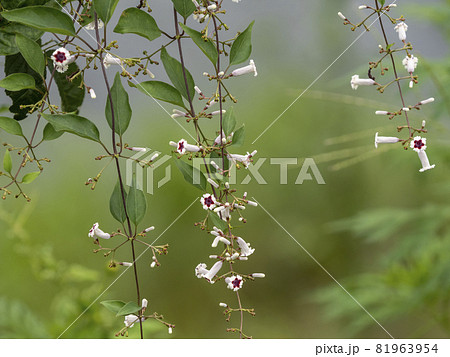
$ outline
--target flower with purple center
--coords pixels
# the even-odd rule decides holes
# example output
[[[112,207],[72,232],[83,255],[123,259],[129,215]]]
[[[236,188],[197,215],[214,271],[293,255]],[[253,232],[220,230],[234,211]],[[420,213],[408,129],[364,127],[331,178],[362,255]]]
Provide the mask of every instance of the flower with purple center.
[[[60,73],[64,73],[68,69],[68,65],[73,62],[74,58],[70,55],[70,52],[66,49],[62,47],[54,51],[50,58],[52,59],[56,70]]]
[[[170,141],[169,144],[177,149],[175,150],[182,155],[183,155],[187,152],[198,152],[202,149],[199,146],[188,144],[186,140],[184,139],[179,140],[181,141],[176,142]]]
[[[234,275],[226,278],[225,281],[228,285],[227,284],[227,288],[232,290],[234,291],[238,291],[243,285],[243,278],[239,275]]]
[[[421,151],[422,151],[426,150],[427,146],[426,145],[426,138],[423,138],[419,136],[416,136],[411,142],[410,147],[415,151],[418,153]]]
[[[207,210],[213,210],[216,206],[217,202],[215,197],[213,195],[206,193],[201,197],[200,201],[203,206],[204,209]]]
[[[89,231],[88,236],[92,238],[96,237],[104,239],[108,239],[112,236],[109,234],[104,232],[99,228],[99,224],[97,223],[95,223]]]

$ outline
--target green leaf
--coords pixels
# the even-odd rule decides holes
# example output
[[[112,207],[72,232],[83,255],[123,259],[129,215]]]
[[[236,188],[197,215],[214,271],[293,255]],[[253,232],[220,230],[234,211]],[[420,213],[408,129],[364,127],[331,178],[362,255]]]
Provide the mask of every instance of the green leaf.
[[[23,132],[21,126],[17,121],[13,119],[8,117],[0,116],[0,128],[13,135],[23,136]]]
[[[187,69],[185,67],[185,71],[189,92],[189,96],[186,88],[186,84],[183,72],[183,68],[180,62],[170,56],[164,47],[161,52],[161,59],[163,63],[166,72],[175,88],[179,91],[186,100],[192,100],[194,97],[194,88],[195,86],[193,78]]]
[[[118,300],[106,300],[106,301],[99,302],[107,309],[112,312],[116,314],[120,311],[120,309],[124,307],[125,303],[125,302]]]
[[[223,121],[222,125],[226,136],[230,135],[233,131],[236,125],[236,120],[233,107],[230,107],[223,116]]]
[[[1,15],[5,18],[10,21],[21,23],[44,31],[67,35],[75,36],[75,29],[71,17],[54,8],[43,6],[30,6],[13,10],[1,12]]]
[[[12,163],[11,156],[9,150],[6,150],[4,155],[3,164],[4,169],[6,172],[11,173],[12,167]]]
[[[148,39],[150,42],[161,36],[161,32],[156,23],[153,17],[145,11],[132,7],[123,11],[119,19],[119,21],[114,30],[115,33],[120,33],[124,34],[129,33],[133,33]]]
[[[190,28],[185,25],[180,23],[180,25],[187,35],[189,35],[194,42],[201,50],[210,60],[214,65],[217,63],[218,58],[218,54],[217,49],[215,45],[211,39],[207,38],[206,40],[201,33],[195,30]]]
[[[180,93],[177,89],[168,84],[164,82],[156,81],[149,81],[143,82],[137,85],[129,81],[129,85],[136,88],[143,93],[153,98],[185,108],[184,102]]]
[[[84,100],[86,92],[82,85],[82,76],[77,76],[72,80],[67,79],[73,74],[79,71],[78,65],[74,62],[74,63],[69,64],[67,71],[63,73],[60,73],[56,71],[54,73],[54,78],[57,85],[59,94],[61,99],[61,109],[65,112],[78,112],[79,107],[81,106]],[[46,53],[48,60],[48,66],[51,73],[54,67],[53,62],[50,57],[53,51],[49,51]]]
[[[215,226],[221,230],[225,232],[228,228],[228,224],[219,217],[217,213],[213,212],[210,212],[208,217],[211,221],[213,226]]]
[[[19,91],[25,89],[36,89],[35,79],[30,75],[25,73],[14,73],[1,80],[0,81],[0,86],[10,91]]]
[[[5,75],[8,76],[12,74],[25,73],[33,76],[36,84],[36,88],[42,92],[39,92],[33,89],[26,89],[19,91],[6,91],[6,93],[12,100],[12,104],[9,108],[10,112],[15,114],[13,119],[21,120],[27,117],[29,108],[21,108],[22,105],[29,105],[34,104],[41,100],[43,95],[46,91],[42,76],[35,72],[27,63],[21,54],[17,53],[18,54],[6,56],[5,65]]]
[[[125,208],[124,208],[122,195],[119,182],[115,185],[115,187],[110,198],[110,211],[112,215],[115,219],[121,223],[125,221],[126,217]],[[124,190],[125,203],[127,199],[127,194]]]
[[[30,6],[43,5],[49,0],[1,0],[0,3],[4,9],[8,10],[12,10],[18,8],[20,8]]]
[[[116,316],[123,316],[136,313],[137,312],[142,309],[141,308],[136,302],[127,302],[116,314]]]
[[[199,169],[195,168],[189,164],[180,159],[175,159],[176,166],[177,166],[180,171],[183,175],[185,181],[189,183],[195,187],[203,191],[206,191],[207,183],[206,179],[204,175]],[[194,183],[194,174],[195,172],[195,176],[200,178],[200,183]]]
[[[196,8],[192,1],[193,0],[172,0],[173,3],[176,10],[180,15],[186,19],[196,10]]]
[[[127,92],[123,87],[121,82],[121,78],[119,72],[117,72],[115,77],[113,86],[111,88],[111,95],[113,103],[114,114],[115,122],[115,131],[118,135],[122,135],[127,129],[131,120],[132,112],[129,102],[129,98]],[[113,125],[110,100],[108,95],[105,108],[105,115],[109,125],[113,129],[112,123]]]
[[[100,18],[104,23],[108,23],[112,16],[117,5],[119,0],[93,0],[93,5],[96,12]]]
[[[98,128],[89,120],[83,117],[73,114],[41,114],[53,127],[57,131],[63,131],[71,133],[84,138],[98,142],[100,142],[100,138]]]
[[[32,182],[40,175],[40,171],[36,171],[38,172],[33,172],[25,174],[22,179],[22,183],[27,184]]]
[[[382,7],[383,6],[385,5],[385,0],[378,0]]]
[[[40,46],[36,42],[32,40],[27,37],[20,34],[17,34],[15,38],[16,44],[20,52],[28,64],[34,71],[38,73],[42,76],[44,75],[45,65],[45,58]]]
[[[137,225],[141,222],[145,215],[147,206],[145,197],[144,192],[136,187],[136,178],[134,175],[132,182],[132,186],[130,187],[128,195],[126,201],[126,206],[128,215],[131,221],[136,225]]]
[[[18,53],[19,51],[15,40],[16,34],[21,34],[33,40],[38,40],[42,36],[43,32],[34,28],[24,25],[17,23],[13,23],[5,21],[0,21],[0,55],[10,55]]]
[[[58,138],[62,135],[63,135],[64,131],[56,131],[53,126],[49,123],[47,123],[43,131],[43,140],[45,141],[49,141],[54,140]]]
[[[233,136],[232,143],[231,145],[238,146],[238,147],[242,145],[244,141],[245,137],[245,127],[244,125],[235,131],[235,132]]]
[[[239,64],[246,61],[250,57],[252,50],[251,38],[252,34],[252,29],[254,24],[254,20],[247,28],[247,29],[238,36],[234,42],[231,48],[230,53],[230,65],[234,65]]]

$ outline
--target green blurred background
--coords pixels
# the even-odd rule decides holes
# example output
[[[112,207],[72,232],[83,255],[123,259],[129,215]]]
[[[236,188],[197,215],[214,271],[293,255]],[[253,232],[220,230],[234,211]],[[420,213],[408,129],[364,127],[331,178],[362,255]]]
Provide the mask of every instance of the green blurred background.
[[[327,185],[318,185],[315,181],[293,184],[301,167],[289,167],[288,185],[279,185],[279,167],[266,162],[261,171],[268,185],[258,185],[255,181],[235,187],[253,197],[396,338],[446,338],[450,337],[449,310],[450,284],[449,123],[449,40],[450,1],[399,1],[395,14],[407,16],[408,36],[420,61],[417,71],[421,84],[406,92],[409,104],[434,96],[436,102],[411,115],[416,126],[427,119],[428,156],[436,168],[420,175],[418,155],[395,146],[373,149],[374,134],[396,135],[396,126],[404,123],[373,115],[374,111],[399,108],[399,97],[393,88],[381,95],[371,88],[361,88],[355,92],[350,89],[350,76],[357,73],[365,78],[367,62],[376,58],[381,36],[375,27],[359,39],[253,146],[252,142],[300,93],[350,45],[360,32],[351,32],[336,15],[339,10],[357,22],[363,15],[355,1],[280,1],[244,0],[239,4],[229,2],[229,31],[242,30],[254,19],[253,55],[260,76],[235,78],[228,83],[239,102],[234,106],[239,122],[246,124],[246,141],[236,154],[257,149],[259,158],[315,158]],[[115,181],[113,168],[108,169],[93,192],[83,184],[88,177],[94,177],[103,166],[93,158],[101,153],[96,145],[68,134],[39,148],[40,155],[52,158],[40,178],[27,187],[32,203],[10,197],[0,205],[0,258],[3,268],[0,281],[0,336],[6,338],[56,338],[118,277],[122,269],[108,269],[108,259],[92,252],[94,246],[86,231],[97,220],[106,232],[118,228],[108,210],[109,198]],[[267,278],[245,283],[241,296],[244,306],[256,308],[256,317],[245,316],[244,331],[257,338],[385,338],[389,336],[260,207],[245,210],[248,223],[236,229],[257,251],[237,269],[246,272],[265,272]],[[145,322],[147,338],[235,338],[225,328],[238,326],[238,315],[227,324],[217,303],[223,302],[236,306],[235,294],[222,283],[210,285],[194,276],[194,267],[201,262],[211,264],[207,255],[216,253],[210,246],[210,237],[192,225],[205,215],[200,204],[195,204],[156,242],[170,244],[169,254],[161,259],[162,267],[150,269],[151,256],[148,252],[137,262],[144,296],[149,300],[149,307],[176,325],[173,336],[157,324]],[[170,154],[169,142],[187,136],[154,101],[129,88],[134,118],[125,140],[132,146],[144,146]],[[157,226],[149,240],[161,234],[202,192],[188,185],[173,165],[172,180],[148,198],[149,208],[144,224]],[[111,338],[123,325],[123,319],[115,317],[97,302],[67,330],[61,338]],[[89,80],[99,96],[94,101],[87,97],[80,113],[97,123],[106,138],[108,130],[103,113],[105,96],[98,73]],[[131,268],[98,299],[134,300],[136,296]],[[212,88],[200,73],[210,70],[206,61],[187,43],[187,66],[204,92]],[[117,52],[128,58],[141,52],[137,36],[110,35],[122,46]],[[150,1],[155,19],[165,19],[171,13],[165,1]],[[15,138],[0,132],[1,141],[19,145]],[[117,256],[126,262],[131,259],[127,248]],[[204,124],[213,137],[217,122]],[[388,35],[392,42],[398,37],[389,23]],[[22,122],[29,133],[34,118]],[[120,3],[114,19],[129,5]],[[164,81],[163,70],[156,68],[155,75]],[[8,98],[2,94],[2,104],[8,104]],[[117,69],[108,69],[111,79]],[[129,335],[137,338],[137,327]],[[191,126],[180,121],[191,132]]]

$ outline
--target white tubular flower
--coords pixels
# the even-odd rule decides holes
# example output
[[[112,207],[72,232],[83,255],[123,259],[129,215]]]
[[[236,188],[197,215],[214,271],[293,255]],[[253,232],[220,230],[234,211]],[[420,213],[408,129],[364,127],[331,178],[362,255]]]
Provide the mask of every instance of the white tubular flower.
[[[130,262],[121,262],[123,263],[118,263],[121,265],[126,267],[130,267],[134,264]]]
[[[197,93],[201,96],[203,96],[203,92],[201,90],[198,86],[195,86],[194,88]]]
[[[216,237],[220,240],[219,241],[227,245],[230,245],[231,244],[229,240],[223,237]]]
[[[103,60],[103,64],[105,68],[109,68],[111,64],[112,65],[121,65],[122,62],[121,61],[119,58],[115,57],[109,53],[107,53]]]
[[[149,161],[151,162],[154,161],[158,156],[159,158],[160,153],[156,153],[153,155],[152,156]]]
[[[378,136],[378,131],[375,135],[375,147],[378,148],[378,144],[389,143],[397,143],[401,140],[397,137],[394,137]]]
[[[197,9],[202,13],[196,14],[195,13],[192,15],[194,20],[200,23],[208,19],[209,18],[209,14],[205,14],[206,10],[206,8],[202,6],[201,6]]]
[[[147,308],[148,304],[148,300],[144,298],[143,300],[142,298],[142,305],[141,303],[142,308]]]
[[[124,323],[127,328],[129,328],[133,327],[136,322],[139,322],[139,320],[138,316],[131,314],[125,316]],[[142,323],[144,320],[145,322],[145,318],[141,318]]]
[[[197,8],[201,7],[200,6],[198,2],[196,1],[198,0],[192,0],[192,1]]]
[[[405,41],[406,39],[406,33],[408,29],[408,25],[404,22],[402,21],[394,27],[399,36],[400,41]]]
[[[233,132],[227,137],[223,131],[222,130],[222,135],[218,135],[214,141],[214,144],[217,145],[221,145],[223,140],[226,144],[227,141],[231,141],[234,135],[234,132]],[[222,138],[222,142],[221,140]]]
[[[214,240],[212,244],[211,243],[211,247],[216,248],[218,245],[219,241],[221,237],[219,236],[217,236]]]
[[[91,97],[91,99],[96,99],[96,94],[93,88],[90,88],[89,91],[89,93]]]
[[[225,114],[226,112],[226,110],[221,110],[223,111],[218,110],[220,111],[215,111],[210,114],[212,116],[219,115],[222,111],[222,114]]]
[[[176,151],[181,154],[183,155],[184,154],[187,152],[196,152],[200,151],[200,147],[193,145],[188,144],[186,140],[185,139],[181,139],[176,145]],[[172,141],[170,144],[172,145]]]
[[[239,275],[234,275],[226,278],[225,281],[228,285],[227,284],[227,288],[232,290],[234,291],[238,291],[243,285],[243,278]]]
[[[366,5],[361,5],[357,8],[360,10],[366,9],[369,7]]]
[[[206,193],[200,198],[200,202],[205,210],[212,210],[216,207],[217,203],[217,201],[215,197],[213,195]]]
[[[241,237],[237,237],[237,242],[241,250],[241,256],[243,256],[247,257],[254,253],[255,249],[251,248],[249,243],[245,242]]]
[[[420,102],[419,101],[419,105],[425,105],[431,103],[435,101],[435,98],[431,97],[432,98],[429,98]]]
[[[168,334],[172,334],[173,333],[173,329],[174,328],[170,327],[168,329]]]
[[[208,270],[206,269],[207,265],[203,263],[199,263],[195,269],[195,275],[198,277],[196,278],[201,278],[206,274],[208,273]]]
[[[207,178],[207,182],[210,183],[213,187],[218,188],[220,187],[219,184],[218,184],[213,180],[211,178]]]
[[[378,115],[388,115],[391,114],[387,111],[376,111],[375,114]]]
[[[154,79],[155,77],[155,76],[150,70],[146,69],[145,72],[146,74],[150,76],[150,78]]]
[[[231,218],[230,208],[226,206],[224,206],[223,210],[217,211],[217,215],[224,221],[227,221],[228,218]]]
[[[420,60],[412,55],[411,56],[411,57],[406,56],[403,60],[402,63],[407,71],[408,71],[408,73],[412,74],[417,67],[418,61]]]
[[[263,273],[254,273],[250,275],[253,277],[256,278],[265,278],[265,274]]]
[[[156,265],[156,261],[153,261],[150,265],[151,268],[154,268]]]
[[[247,200],[247,204],[251,205],[252,206],[257,207],[258,205],[258,203],[256,202],[252,202],[254,201]]]
[[[238,3],[242,0],[232,0],[233,2]]]
[[[181,117],[188,117],[188,114],[179,110],[175,109],[173,111],[174,115],[173,113],[171,116],[173,119]]]
[[[409,83],[409,88],[411,88],[411,90],[414,86],[414,82],[412,79]]]
[[[92,22],[87,25],[83,27],[85,28],[83,29],[90,30],[95,30],[95,21]],[[104,24],[102,20],[100,19],[97,20],[98,25],[98,29],[100,29],[104,27]]]
[[[389,8],[393,7],[397,7],[397,4],[393,3],[388,5]]]
[[[338,12],[338,16],[343,20],[345,21],[346,19],[347,21],[346,17],[341,13],[343,12]]]
[[[257,70],[255,64],[253,60],[250,60],[249,65],[234,70],[231,74],[231,76],[235,76],[234,77],[251,73],[253,73],[255,77],[258,75]]]
[[[222,261],[217,261],[212,267],[203,277],[209,281],[212,285],[214,283],[213,279],[215,275],[219,272],[222,267]]]
[[[362,79],[358,76],[360,75],[353,75],[351,81],[351,86],[353,90],[357,90],[359,86],[368,86],[375,85],[375,81],[371,79]]]
[[[251,156],[248,152],[247,155],[232,154],[228,154],[227,157],[229,160],[236,164],[237,162],[241,162],[244,166],[246,168],[250,165],[251,161],[250,158],[251,160],[252,154]]]
[[[220,307],[224,307],[225,308],[229,306],[225,303],[222,302],[220,303],[219,304]]]
[[[109,239],[111,237],[110,234],[104,232],[99,228],[99,224],[97,223],[95,223],[89,231],[88,236],[93,238],[95,236],[99,238],[105,239]]]
[[[425,151],[427,147],[426,144],[426,138],[423,138],[419,136],[417,136],[411,141],[410,146],[413,150],[419,153],[421,151]]]
[[[146,148],[138,147],[128,147],[127,149],[132,151],[139,152],[146,152],[147,150]]]
[[[155,229],[155,228],[156,227],[152,226],[147,228],[143,231],[146,233]]]
[[[436,166],[434,165],[430,165],[427,155],[425,151],[419,151],[418,154],[420,160],[422,165],[422,169],[419,170],[419,172],[423,172],[434,168]]]
[[[69,64],[73,62],[75,58],[71,56],[69,51],[62,47],[54,51],[50,58],[52,59],[56,70],[60,73],[63,73],[67,71]]]
[[[215,4],[211,4],[213,5],[210,5],[206,8],[210,11],[215,10],[217,7],[217,5]]]

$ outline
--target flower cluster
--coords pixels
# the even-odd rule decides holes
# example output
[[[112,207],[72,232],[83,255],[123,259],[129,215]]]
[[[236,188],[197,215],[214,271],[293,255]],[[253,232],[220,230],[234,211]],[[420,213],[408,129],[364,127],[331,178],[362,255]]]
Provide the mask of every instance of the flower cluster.
[[[346,17],[342,13],[338,13],[339,17],[344,20],[344,25],[351,25],[353,30],[362,26],[368,31],[366,21],[373,15],[377,16],[385,42],[387,42],[383,45],[379,45],[379,51],[381,58],[376,61],[369,62],[368,78],[361,78],[356,74],[352,76],[350,83],[352,89],[357,90],[359,86],[375,86],[380,93],[383,93],[387,87],[393,85],[397,86],[402,104],[400,109],[394,112],[379,110],[374,113],[377,115],[387,116],[390,120],[398,116],[404,116],[406,120],[406,126],[398,126],[397,129],[400,132],[407,128],[408,137],[403,139],[393,136],[379,136],[377,131],[375,137],[375,147],[378,148],[378,144],[393,144],[400,143],[406,149],[411,148],[418,153],[422,168],[418,171],[422,172],[434,168],[436,165],[430,165],[426,152],[426,139],[421,136],[423,133],[427,133],[424,120],[421,127],[416,127],[412,126],[409,115],[412,110],[420,110],[422,105],[433,102],[435,98],[430,98],[422,101],[415,105],[406,105],[401,81],[409,81],[408,88],[413,88],[418,82],[418,76],[414,74],[420,60],[415,56],[411,52],[413,48],[410,42],[407,42],[407,35],[408,27],[403,16],[399,18],[394,18],[389,15],[390,11],[398,5],[393,3],[388,5],[380,5],[381,2],[375,0],[375,6],[363,5],[359,6],[359,10],[369,10],[371,13],[366,17],[364,21],[358,24],[354,24]],[[381,84],[374,78],[374,70],[379,69],[382,77],[388,69],[384,63],[385,60],[390,60],[395,78],[386,84]],[[383,23],[383,17],[388,18],[390,22],[395,24],[391,31],[397,33],[401,46],[396,48],[393,44],[388,42],[388,33]],[[402,76],[398,74],[394,57],[399,52],[407,53],[401,62],[407,73]]]

